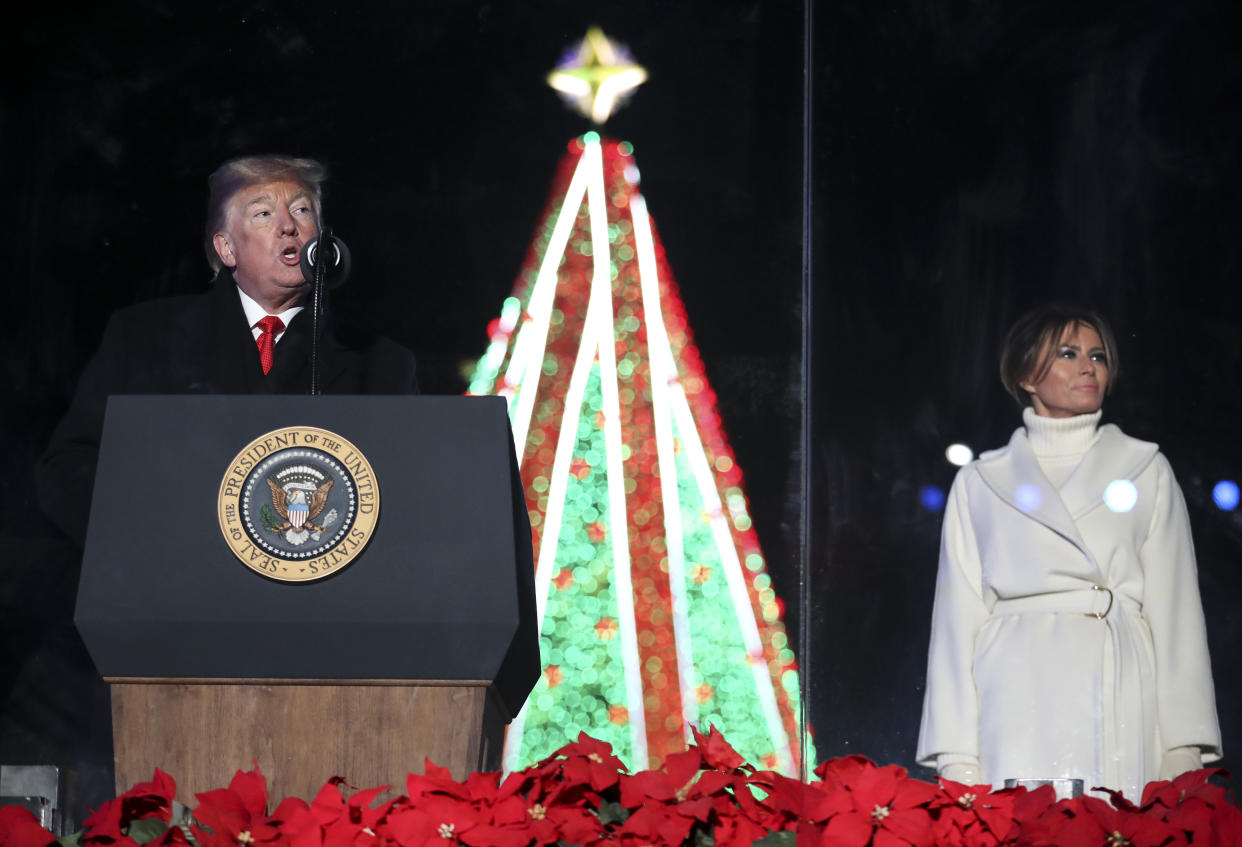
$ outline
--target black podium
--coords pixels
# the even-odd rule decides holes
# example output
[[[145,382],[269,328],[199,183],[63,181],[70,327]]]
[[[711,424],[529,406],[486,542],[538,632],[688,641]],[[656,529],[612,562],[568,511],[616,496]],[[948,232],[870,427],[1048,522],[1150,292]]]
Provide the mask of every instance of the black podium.
[[[191,803],[193,793],[226,785],[234,772],[256,760],[268,777],[270,796],[311,796],[334,774],[360,786],[391,784],[402,790],[404,776],[429,758],[461,778],[471,770],[498,770],[504,725],[517,713],[539,673],[530,530],[503,399],[470,397],[113,396],[108,403],[75,619],[99,671],[112,686],[117,788],[122,791],[161,767],[179,780],[178,798]],[[379,502],[364,548],[321,578],[292,582],[252,569],[222,529],[233,507],[225,492],[249,481],[256,507],[246,520],[256,543],[274,551],[288,539],[307,538],[305,526],[289,528],[298,495],[275,517],[262,460],[288,446],[289,440],[269,439],[238,459],[264,433],[322,431],[339,435],[369,462],[369,475],[340,498],[349,482],[335,487],[340,513]],[[325,549],[326,541],[306,542],[306,551]],[[285,475],[308,470],[298,458]],[[307,563],[296,559],[282,572]]]

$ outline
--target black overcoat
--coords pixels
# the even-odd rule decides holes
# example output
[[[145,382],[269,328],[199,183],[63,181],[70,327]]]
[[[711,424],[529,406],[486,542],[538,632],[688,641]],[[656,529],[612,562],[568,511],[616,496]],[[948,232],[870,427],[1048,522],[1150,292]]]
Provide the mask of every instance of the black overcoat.
[[[263,374],[256,345],[230,273],[220,273],[207,293],[148,301],[118,310],[110,319],[99,348],[85,368],[70,407],[54,431],[37,469],[36,482],[41,505],[50,518],[78,543],[83,544],[107,397],[112,394],[305,394],[310,388],[311,313],[306,308],[292,319],[275,350],[274,364],[269,374]],[[334,321],[330,312],[321,329],[319,366],[321,394],[408,394],[417,392],[414,356],[390,339]]]

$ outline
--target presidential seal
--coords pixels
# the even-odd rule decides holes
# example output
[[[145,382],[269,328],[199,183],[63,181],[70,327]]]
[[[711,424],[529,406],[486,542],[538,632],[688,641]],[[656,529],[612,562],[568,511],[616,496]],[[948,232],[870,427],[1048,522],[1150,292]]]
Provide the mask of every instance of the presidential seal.
[[[242,563],[258,573],[279,581],[298,582],[313,581],[337,572],[354,561],[371,539],[379,512],[379,489],[371,466],[358,448],[336,433],[313,427],[291,427],[271,431],[253,440],[233,459],[222,480],[218,500],[218,519],[227,545]]]

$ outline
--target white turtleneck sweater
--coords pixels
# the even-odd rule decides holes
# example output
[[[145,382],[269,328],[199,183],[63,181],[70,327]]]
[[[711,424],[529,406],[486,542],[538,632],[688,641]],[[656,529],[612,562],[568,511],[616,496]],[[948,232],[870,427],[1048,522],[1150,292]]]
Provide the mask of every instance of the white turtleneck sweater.
[[[1102,411],[1065,418],[1052,418],[1039,416],[1031,406],[1023,409],[1023,418],[1029,442],[1042,469],[1049,480],[1059,490],[1098,438],[1098,427]]]

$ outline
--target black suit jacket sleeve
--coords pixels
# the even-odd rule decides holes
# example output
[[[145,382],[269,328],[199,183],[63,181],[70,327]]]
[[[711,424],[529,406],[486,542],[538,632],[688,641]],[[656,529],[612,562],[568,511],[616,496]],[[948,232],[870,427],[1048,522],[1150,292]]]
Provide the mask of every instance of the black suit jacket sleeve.
[[[80,546],[84,544],[91,495],[107,397],[118,382],[124,383],[127,364],[124,359],[123,330],[115,315],[108,322],[99,348],[89,361],[80,379],[70,407],[53,432],[48,449],[39,460],[35,476],[36,494],[42,509],[52,522]]]

